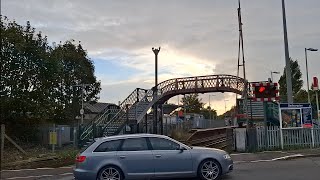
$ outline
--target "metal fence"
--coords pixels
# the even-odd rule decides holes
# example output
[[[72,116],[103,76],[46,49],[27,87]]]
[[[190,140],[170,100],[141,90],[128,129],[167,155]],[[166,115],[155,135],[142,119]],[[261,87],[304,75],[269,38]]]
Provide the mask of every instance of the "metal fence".
[[[294,129],[282,129],[283,139],[283,147],[286,148],[313,148],[320,147],[320,128],[298,128]],[[278,149],[282,148],[281,145],[281,132],[279,127],[277,126],[271,126],[267,128],[267,131],[265,131],[264,127],[258,127],[256,128],[258,149],[260,150],[267,149]]]
[[[60,148],[65,145],[73,144],[76,138],[75,129],[76,128],[68,125],[56,125],[54,129],[53,126],[54,125],[46,124],[46,125],[42,125],[42,126],[38,128],[37,138],[39,139],[39,144],[44,145],[48,145],[49,143],[49,133],[52,132],[56,132],[57,136],[57,147],[61,147]]]

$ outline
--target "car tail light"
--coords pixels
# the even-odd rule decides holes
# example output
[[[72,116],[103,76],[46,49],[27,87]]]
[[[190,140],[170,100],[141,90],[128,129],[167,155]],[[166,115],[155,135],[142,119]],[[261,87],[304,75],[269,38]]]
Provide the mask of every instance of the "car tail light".
[[[78,155],[76,158],[76,162],[81,163],[85,161],[86,160],[86,156],[82,156]]]

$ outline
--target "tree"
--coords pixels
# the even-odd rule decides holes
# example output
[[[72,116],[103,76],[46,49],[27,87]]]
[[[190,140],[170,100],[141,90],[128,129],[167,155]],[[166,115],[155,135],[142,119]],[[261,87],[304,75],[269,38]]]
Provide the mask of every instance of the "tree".
[[[84,83],[92,86],[87,88],[84,97],[86,101],[97,101],[100,90],[100,84],[94,75],[94,67],[92,62],[87,56],[86,52],[81,45],[76,45],[70,41],[68,41],[62,45],[54,46],[48,46],[47,36],[43,36],[41,32],[36,33],[34,28],[32,28],[29,22],[24,26],[18,24],[14,21],[10,21],[7,17],[0,16],[0,40],[1,44],[0,61],[0,101],[1,115],[0,123],[6,123],[8,132],[13,131],[21,134],[26,135],[23,130],[39,124],[43,121],[63,122],[69,122],[74,119],[74,115],[79,113],[79,108],[76,109],[74,105],[79,106],[81,94],[79,89],[73,88],[73,85]]]
[[[202,108],[201,110],[201,114],[203,115],[205,119],[211,119],[209,118],[213,119],[216,119],[217,115],[217,114],[216,110],[213,109],[209,106],[205,107],[207,108]]]
[[[308,102],[308,95],[306,90],[302,89],[301,90],[297,92],[294,96],[294,98],[293,98],[295,103],[304,103]]]
[[[76,46],[70,41],[66,41],[63,45],[59,45],[53,49],[52,53],[53,60],[56,61],[59,66],[56,73],[57,76],[55,80],[56,89],[55,96],[58,100],[59,104],[58,105],[59,107],[56,111],[56,115],[55,119],[61,122],[66,119],[69,120],[73,120],[75,116],[79,114],[79,112],[81,101],[81,88],[77,88],[73,85],[84,84],[89,84],[92,86],[87,86],[84,91],[84,101],[95,101],[98,99],[97,95],[101,90],[100,86],[100,82],[96,82],[96,78],[94,75],[94,68],[93,63],[87,56],[87,54],[80,44]]]
[[[232,106],[229,111],[228,109],[227,112],[225,112],[217,117],[219,118],[217,119],[225,119],[227,117],[234,117],[235,115],[236,106]]]
[[[182,109],[184,112],[185,108],[187,112],[190,113],[200,113],[202,108],[203,108],[204,103],[200,102],[203,100],[199,98],[198,94],[191,94],[189,95],[185,95],[185,97],[183,97],[181,101],[183,105]]]
[[[181,101],[183,105],[182,109],[184,112],[184,108],[186,108],[186,112],[189,113],[195,113],[202,114],[206,120],[210,118],[210,112],[211,114],[211,118],[216,117],[217,117],[217,112],[209,106],[206,108],[202,107],[204,106],[204,104],[198,94],[192,94],[188,95],[184,96]]]
[[[292,88],[294,99],[295,100],[298,96],[296,95],[299,95],[299,98],[301,98],[302,97],[298,94],[302,87],[303,85],[302,74],[297,60],[293,61],[290,57],[290,63],[292,78]],[[279,80],[280,90],[280,101],[283,102],[287,102],[287,93],[286,74],[286,68],[284,68],[283,74],[280,78]],[[299,99],[299,101],[302,100],[300,99]]]

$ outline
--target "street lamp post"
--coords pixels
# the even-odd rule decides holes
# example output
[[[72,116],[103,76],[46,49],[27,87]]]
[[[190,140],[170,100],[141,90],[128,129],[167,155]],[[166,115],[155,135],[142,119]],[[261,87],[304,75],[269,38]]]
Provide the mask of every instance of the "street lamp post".
[[[225,100],[227,99],[224,100],[225,104],[225,112],[226,114],[227,110],[226,102],[230,100]]]
[[[308,98],[308,103],[311,103],[310,97],[310,93],[309,90],[310,92],[309,81],[309,77],[308,68],[307,55],[307,51],[318,51],[318,49],[310,48],[305,48],[305,54],[306,66],[306,70],[307,84]]]
[[[224,100],[225,104],[225,121],[227,126],[226,118],[227,114],[227,107],[226,102],[230,100],[225,100],[227,99]]]
[[[158,89],[157,90],[158,80],[158,55],[160,51],[160,46],[158,49],[153,47],[152,50],[154,52],[155,56],[155,85],[153,93],[155,99],[157,97]],[[154,120],[153,131],[156,135],[157,133],[157,127],[158,115],[157,111],[158,107],[156,103],[154,105]]]
[[[210,95],[209,93],[209,105],[210,109],[209,114],[209,118],[211,121],[212,117],[211,113],[212,111],[211,105],[211,101],[210,97],[212,96],[216,96],[214,95]]]
[[[273,83],[273,74],[280,74],[280,72],[276,71],[271,71],[271,80]]]

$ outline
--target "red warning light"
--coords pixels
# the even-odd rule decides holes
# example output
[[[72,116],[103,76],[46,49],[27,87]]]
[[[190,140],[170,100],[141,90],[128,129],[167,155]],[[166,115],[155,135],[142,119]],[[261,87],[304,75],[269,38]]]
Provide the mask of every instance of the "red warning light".
[[[260,93],[264,92],[266,88],[264,87],[260,87],[259,90]]]

